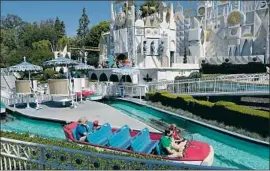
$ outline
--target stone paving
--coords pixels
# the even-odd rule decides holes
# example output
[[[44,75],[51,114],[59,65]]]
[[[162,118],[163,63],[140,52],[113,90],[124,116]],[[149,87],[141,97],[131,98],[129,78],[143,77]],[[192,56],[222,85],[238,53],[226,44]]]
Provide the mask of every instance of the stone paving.
[[[70,121],[74,121],[78,120],[78,118],[82,116],[86,116],[90,121],[98,120],[101,125],[107,122],[113,127],[121,127],[127,125],[132,129],[142,129],[146,127],[151,131],[158,132],[158,131],[151,127],[135,119],[108,105],[99,102],[91,101],[84,101],[75,108],[66,107],[60,106],[63,104],[58,104],[55,102],[49,101],[51,102],[46,102],[41,105],[43,109],[35,110],[35,104],[30,104],[30,108],[26,108],[26,104],[16,105],[16,108],[8,107],[11,110],[16,111],[22,114],[30,117],[50,119],[56,120],[60,120],[69,122]]]

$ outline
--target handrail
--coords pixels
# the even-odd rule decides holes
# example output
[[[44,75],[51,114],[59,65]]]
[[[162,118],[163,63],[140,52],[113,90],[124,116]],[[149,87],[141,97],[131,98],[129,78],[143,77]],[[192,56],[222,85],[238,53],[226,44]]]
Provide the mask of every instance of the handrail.
[[[65,148],[57,146],[53,146],[34,143],[17,140],[6,138],[1,137],[1,156],[4,162],[0,162],[1,170],[12,170],[11,167],[17,164],[20,168],[23,163],[26,162],[31,166],[37,167],[36,169],[30,167],[30,170],[35,170],[38,168],[44,170],[47,167],[52,167],[56,168],[72,170],[76,170],[81,167],[89,169],[93,164],[96,169],[104,170],[103,167],[109,169],[109,167],[115,168],[118,167],[127,170],[134,169],[143,169],[153,170],[157,169],[161,167],[176,169],[182,169],[187,168],[192,169],[213,170],[217,170],[232,169],[214,166],[205,166],[189,164],[179,163],[167,161],[144,159],[137,158],[117,155],[94,152],[89,152],[80,150]],[[52,157],[55,153],[59,154],[59,157]],[[98,162],[102,162],[106,165],[102,167],[103,164]],[[40,168],[36,166],[37,164],[41,166]],[[118,164],[120,160],[121,165]]]
[[[146,83],[147,85],[164,84],[168,84],[176,82],[180,82],[182,83],[186,82],[186,83],[190,82],[194,82],[199,81],[197,82],[204,81],[230,81],[232,80],[237,81],[245,79],[249,79],[261,77],[262,78],[267,80],[265,81],[269,80],[269,75],[266,73],[262,73],[264,74],[247,74],[249,75],[243,74],[231,75],[221,76],[213,78],[200,78],[186,79],[170,81],[162,81]]]

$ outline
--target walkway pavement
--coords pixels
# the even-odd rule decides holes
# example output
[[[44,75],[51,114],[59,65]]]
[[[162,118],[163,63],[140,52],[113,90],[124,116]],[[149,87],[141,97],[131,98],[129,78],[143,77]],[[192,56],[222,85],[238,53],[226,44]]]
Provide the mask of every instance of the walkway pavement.
[[[73,121],[77,121],[80,116],[85,116],[91,121],[98,120],[101,125],[107,122],[113,127],[121,127],[127,125],[133,129],[142,129],[146,127],[151,131],[158,132],[158,131],[151,127],[127,115],[116,109],[105,104],[93,101],[85,101],[81,104],[79,104],[77,108],[73,109],[69,107],[61,107],[53,102],[47,102],[41,105],[43,109],[37,110],[34,108],[36,104],[30,104],[31,108],[26,108],[26,105],[17,105],[16,108],[8,107],[11,110],[16,111],[24,115],[37,118],[41,118],[57,120],[68,121],[66,122]]]

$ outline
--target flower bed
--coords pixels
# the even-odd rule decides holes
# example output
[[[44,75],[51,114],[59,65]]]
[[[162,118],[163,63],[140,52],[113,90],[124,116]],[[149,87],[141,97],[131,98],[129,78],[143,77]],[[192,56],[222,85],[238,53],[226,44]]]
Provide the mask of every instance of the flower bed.
[[[153,102],[160,102],[166,106],[170,106],[174,108],[180,108],[188,111],[192,113],[205,119],[209,119],[218,121],[228,125],[234,126],[238,128],[243,128],[249,131],[258,133],[265,137],[269,135],[269,112],[257,110],[250,107],[245,107],[238,105],[234,103],[221,101],[214,103],[206,101],[201,100],[197,100],[190,96],[184,95],[186,96],[178,96],[164,92],[152,92],[146,94],[146,99]]]

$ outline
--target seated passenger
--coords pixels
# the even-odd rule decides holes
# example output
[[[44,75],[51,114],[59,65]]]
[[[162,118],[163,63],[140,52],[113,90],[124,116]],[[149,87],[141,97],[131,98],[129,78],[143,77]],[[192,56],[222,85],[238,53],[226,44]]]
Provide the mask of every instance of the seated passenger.
[[[184,141],[184,142],[180,144],[176,144],[173,138],[173,131],[171,129],[167,128],[165,131],[165,134],[161,139],[160,143],[162,147],[161,150],[161,155],[167,155],[169,157],[183,157],[184,153],[185,146],[187,142],[188,141]]]
[[[100,129],[101,127],[102,126],[98,125],[98,121],[97,120],[93,122],[94,125],[93,129],[96,130]]]
[[[173,131],[173,137],[176,143],[180,143],[184,141],[185,139],[180,137],[179,134],[180,133],[181,133],[179,129],[178,131],[175,124],[171,124],[170,126],[169,124],[169,129]]]
[[[175,140],[179,140],[180,138],[178,134],[179,134],[177,128],[176,130],[176,125],[175,124],[171,124],[170,126],[169,124],[169,130],[170,128],[173,132],[173,137]]]
[[[88,121],[86,117],[82,117],[80,118],[79,118],[77,127],[76,128],[76,136],[77,140],[84,142],[86,141],[86,138],[88,134],[89,130]]]

